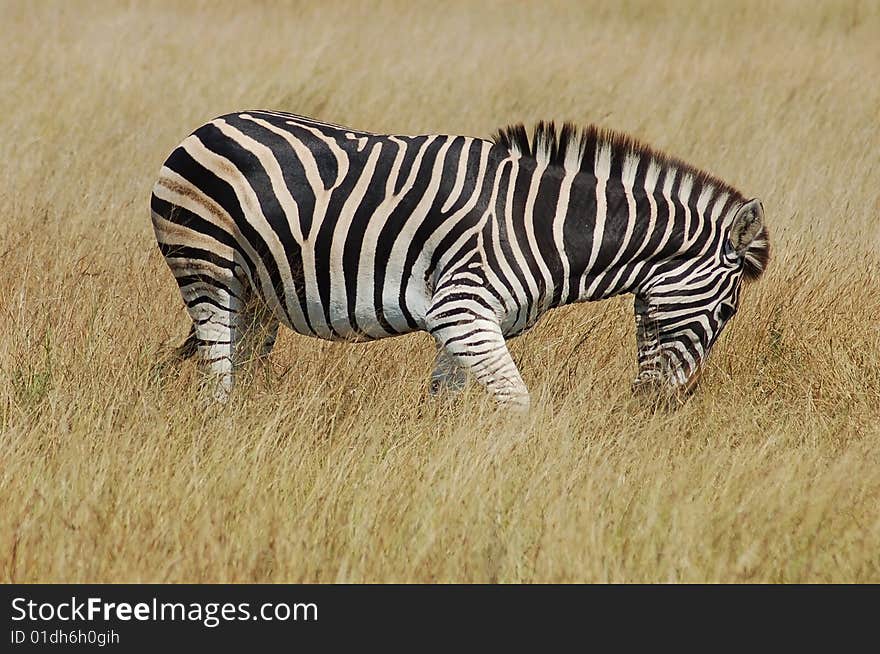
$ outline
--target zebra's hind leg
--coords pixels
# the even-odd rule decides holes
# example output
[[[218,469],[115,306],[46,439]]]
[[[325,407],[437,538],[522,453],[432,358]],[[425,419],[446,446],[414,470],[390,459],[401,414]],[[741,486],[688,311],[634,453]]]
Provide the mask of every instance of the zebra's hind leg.
[[[225,403],[234,384],[235,371],[243,340],[248,329],[246,308],[250,289],[246,283],[242,283],[232,274],[224,275],[222,279],[202,274],[177,276],[181,292],[193,324],[191,336],[179,349],[184,352],[194,347],[200,366],[206,374],[208,390],[212,400]]]
[[[511,356],[499,324],[493,317],[479,315],[475,312],[452,308],[449,303],[435,301],[426,318],[426,325],[438,344],[455,364],[465,371],[469,371],[501,405],[520,411],[529,410],[529,393]]]
[[[257,361],[263,361],[271,352],[276,341],[279,323],[272,313],[253,292],[249,281],[240,277],[244,275],[239,267],[237,275],[225,269],[222,275],[186,275],[178,278],[178,282],[184,282],[180,288],[193,324],[190,335],[176,351],[181,355],[196,354],[201,367],[206,374],[209,393],[212,400],[225,403],[234,385],[238,371]]]

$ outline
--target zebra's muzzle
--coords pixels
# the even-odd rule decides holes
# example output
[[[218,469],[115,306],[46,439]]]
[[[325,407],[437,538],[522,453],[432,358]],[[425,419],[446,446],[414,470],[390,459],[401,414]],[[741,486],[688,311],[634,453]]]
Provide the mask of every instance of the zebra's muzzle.
[[[701,377],[701,369],[698,365],[692,373],[683,368],[676,358],[660,348],[656,340],[648,343],[642,341],[639,348],[639,371],[631,386],[633,394],[654,404],[674,408],[680,407],[694,391]]]

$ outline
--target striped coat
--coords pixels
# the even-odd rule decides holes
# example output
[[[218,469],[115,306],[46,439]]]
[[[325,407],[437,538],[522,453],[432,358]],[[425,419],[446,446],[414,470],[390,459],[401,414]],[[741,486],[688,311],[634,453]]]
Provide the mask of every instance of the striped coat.
[[[691,388],[715,339],[737,308],[742,278],[756,279],[768,263],[769,245],[761,204],[713,177],[615,132],[539,123],[530,141],[521,125],[503,129],[491,140],[449,135],[396,136],[371,134],[280,112],[250,111],[224,115],[198,128],[174,150],[163,165],[150,202],[158,243],[178,284],[194,326],[178,355],[197,355],[211,376],[214,396],[225,400],[239,364],[270,353],[280,323],[299,333],[327,339],[365,341],[421,330],[430,331],[439,346],[431,390],[460,388],[469,372],[501,402],[520,409],[528,406],[528,392],[504,341],[532,326],[547,310],[569,303],[634,293],[640,366],[635,388],[668,398]]]

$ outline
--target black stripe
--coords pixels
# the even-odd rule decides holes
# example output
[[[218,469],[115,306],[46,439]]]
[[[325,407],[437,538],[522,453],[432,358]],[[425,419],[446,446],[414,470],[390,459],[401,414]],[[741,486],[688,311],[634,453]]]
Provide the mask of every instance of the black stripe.
[[[419,153],[428,139],[428,136],[407,137],[401,136],[395,138],[399,141],[403,142],[406,146],[406,150],[398,174],[393,191],[395,195],[399,194],[405,184],[417,157]]]
[[[241,298],[235,293],[224,283],[214,278],[198,274],[193,275],[188,275],[176,276],[175,279],[179,288],[191,285],[200,284],[204,284],[205,286],[215,288],[225,292],[232,297],[241,300]]]
[[[590,175],[578,174],[575,178],[570,193],[564,223],[563,232],[566,254],[569,264],[569,278],[572,282],[568,298],[554,299],[554,305],[561,301],[566,303],[577,299],[579,289],[577,287],[578,281],[586,271],[592,246],[597,218],[596,187],[596,179]],[[561,293],[561,283],[557,288],[555,298]]]
[[[666,180],[667,172],[666,168],[661,168],[654,189],[653,196],[657,209],[657,217],[654,231],[649,235],[647,244],[644,251],[648,255],[652,255],[659,245],[669,221],[669,209],[666,200],[662,194],[662,190]]]
[[[353,143],[344,137],[344,132],[338,130],[333,127],[292,115],[276,115],[259,112],[245,112],[270,124],[279,129],[287,132],[309,149],[318,164],[317,169],[325,190],[331,188],[339,173],[337,161],[330,148],[322,139],[317,137],[310,131],[295,123],[301,123],[316,130],[330,141],[334,141],[344,150],[346,142]],[[304,179],[301,169],[296,173],[300,178]],[[227,119],[237,118],[242,114],[234,114]],[[285,145],[283,149],[291,148],[284,139]],[[291,152],[291,156],[296,160],[296,155]],[[308,211],[310,219],[313,212]],[[268,134],[273,134],[268,130],[264,131]],[[295,124],[288,124],[292,120]]]
[[[346,154],[348,158],[349,166],[345,176],[339,185],[334,190],[328,203],[325,217],[319,227],[313,243],[314,256],[316,264],[316,283],[319,295],[319,299],[327,326],[333,335],[339,336],[331,323],[330,310],[331,282],[330,257],[334,229],[340,218],[342,210],[364,170],[369,155],[370,145],[358,152],[353,142],[349,142]],[[349,274],[347,269],[345,275]]]
[[[531,221],[533,216],[526,216],[525,211],[529,193],[536,171],[536,166],[530,162],[521,160],[515,184],[513,208],[513,224],[518,236],[521,251],[525,260],[526,269],[522,272],[535,282],[538,297],[531,297],[531,291],[527,291],[531,305],[546,294],[547,290],[545,281],[538,263],[539,253],[533,251],[527,230],[526,221]],[[534,233],[537,237],[537,228]]]
[[[199,248],[181,245],[171,245],[160,242],[158,244],[160,250],[165,258],[179,258],[206,261],[216,266],[230,270],[234,273],[236,265],[233,261],[228,260],[213,252]]]
[[[473,139],[465,150],[463,146],[464,140],[457,154],[451,152],[447,160],[455,162],[455,166],[451,171],[453,175],[457,174],[458,157],[466,157],[466,169],[464,182],[461,188],[459,196],[448,210],[447,215],[451,215],[462,209],[477,191],[476,187],[478,180],[482,149],[484,145],[482,141]],[[437,205],[443,206],[448,198],[448,192]],[[451,193],[452,186],[448,189]]]
[[[533,210],[533,217],[535,234],[539,255],[543,260],[549,271],[554,288],[554,295],[551,303],[553,307],[560,303],[563,280],[563,270],[561,254],[556,245],[553,234],[553,224],[563,176],[556,170],[544,172],[540,181]],[[568,222],[563,220],[563,238],[565,233]],[[578,175],[574,184],[578,184],[577,178],[586,176]]]
[[[484,266],[493,272],[497,279],[499,279],[505,291],[504,295],[511,301],[517,302],[512,287],[502,270],[494,248],[494,231],[497,229],[498,217],[491,215],[482,231],[485,254]],[[502,304],[504,312],[509,313],[512,308],[507,301],[503,301]]]
[[[185,208],[166,201],[154,195],[151,198],[151,210],[171,223],[185,227],[193,231],[207,236],[233,249],[245,258],[245,254],[239,250],[239,245],[234,236],[215,224],[201,217],[197,214]]]
[[[369,182],[364,196],[356,209],[345,238],[342,259],[347,300],[347,313],[356,332],[360,329],[355,317],[357,298],[357,281],[360,270],[360,259],[365,233],[379,206],[385,199],[385,187],[399,149],[399,145],[387,139],[382,139],[381,151],[373,174]],[[365,150],[372,148],[375,140],[370,140]]]
[[[382,301],[388,263],[396,237],[400,234],[408,220],[412,219],[413,212],[421,200],[432,180],[433,169],[437,156],[447,139],[437,138],[426,146],[413,184],[388,217],[379,234],[376,246],[374,270],[374,303],[377,308],[383,305]],[[399,301],[400,308],[409,328],[416,331],[419,327],[403,301]],[[404,297],[408,279],[404,278],[397,280],[390,280],[394,283],[399,282],[398,295],[399,299]],[[386,330],[395,333],[400,333],[388,324]],[[407,152],[406,157],[410,156],[411,152]],[[425,143],[423,138],[420,143]]]
[[[271,254],[265,241],[245,216],[231,185],[223,180],[192,157],[180,146],[172,154],[165,163],[166,167],[176,172],[198,188],[227,212],[235,222],[244,238],[248,241],[261,260],[267,272],[274,290],[283,288],[277,264]],[[255,271],[253,271],[253,279],[259,279]],[[198,135],[205,128],[201,128],[194,134]],[[262,296],[266,294],[263,288]],[[216,128],[212,128],[216,133]]]
[[[464,154],[463,149],[464,137],[453,137],[453,142],[447,150],[441,171],[441,178],[433,205],[417,227],[407,248],[402,269],[402,278],[406,283],[401,284],[398,301],[403,310],[408,322],[415,323],[407,308],[405,300],[406,285],[411,278],[416,261],[423,253],[426,245],[432,236],[443,223],[444,217],[449,214],[441,213],[441,207],[446,200],[457,179],[460,159]],[[427,274],[423,281],[428,284]],[[465,175],[469,177],[474,175]]]
[[[251,186],[269,226],[279,239],[291,274],[291,279],[302,311],[308,324],[306,313],[306,290],[302,281],[304,279],[301,249],[294,238],[286,215],[272,187],[271,179],[255,154],[233,139],[225,135],[215,125],[207,124],[195,133],[206,147],[230,160],[242,172],[244,180]],[[264,139],[274,139],[275,148],[273,152],[285,157],[279,164],[283,167],[291,162],[292,149],[277,136],[249,121],[238,121],[243,130],[251,131],[247,135],[265,144]],[[270,259],[276,267],[277,280],[273,279],[275,292],[284,308],[286,302],[281,275],[273,256],[266,245],[266,253],[261,257],[265,260]],[[301,183],[291,188],[299,195],[309,184]],[[284,181],[288,184],[296,180]]]
[[[300,229],[305,236],[311,231],[316,201],[315,193],[306,178],[304,165],[289,142],[283,137],[252,121],[239,118],[239,114],[235,114],[226,119],[229,124],[256,141],[268,147],[279,164],[284,182],[291,194],[298,208]],[[327,150],[327,159],[331,159],[335,170],[335,160],[322,142],[307,131],[287,125],[279,117],[272,120],[267,116],[260,117],[278,128],[290,133],[317,157],[316,149]],[[325,164],[330,162],[322,159],[318,170],[323,169]],[[285,223],[284,230],[290,234],[290,226]],[[274,192],[269,186],[268,191],[274,197]],[[261,168],[258,160],[255,165]]]
[[[512,240],[517,239],[518,248],[521,252],[527,240],[524,228],[513,225],[514,234],[508,232],[507,217],[507,201],[510,194],[514,194],[512,201],[514,216],[517,212],[516,204],[524,205],[525,198],[516,198],[516,179],[512,189],[510,183],[513,176],[513,165],[506,165],[502,171],[498,183],[499,192],[496,197],[495,216],[497,223],[500,251],[498,255],[503,256],[514,276],[523,290],[524,298],[517,298],[513,291],[512,279],[510,286],[512,295],[516,300],[516,312],[515,321],[517,325],[522,319],[522,314],[528,310],[535,300],[529,288],[526,277],[526,272],[522,270],[515,255]],[[522,175],[527,178],[531,175]]]
[[[202,294],[190,300],[185,302],[186,306],[191,308],[197,305],[206,303],[216,307],[224,312],[231,313],[239,313],[235,310],[222,304],[216,299],[208,295]]]
[[[617,253],[625,235],[628,224],[628,206],[624,189],[622,182],[617,178],[612,178],[607,181],[605,189],[606,203],[606,211],[605,222],[602,237],[594,267],[592,272],[597,273],[606,271]]]
[[[433,317],[434,311],[451,302],[473,302],[490,311],[494,311],[494,309],[488,302],[478,295],[472,293],[461,291],[445,294],[444,296],[432,304],[431,313]],[[462,309],[457,309],[454,311],[467,311]],[[444,315],[441,311],[438,316]]]

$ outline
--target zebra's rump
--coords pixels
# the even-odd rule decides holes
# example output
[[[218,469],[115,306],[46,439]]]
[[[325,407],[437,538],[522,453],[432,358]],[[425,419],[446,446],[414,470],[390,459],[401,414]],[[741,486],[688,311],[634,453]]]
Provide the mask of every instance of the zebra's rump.
[[[333,339],[360,340],[379,338],[422,329],[433,274],[439,262],[433,255],[437,245],[455,243],[467,229],[476,183],[462,177],[462,161],[484,159],[489,143],[463,137],[415,136],[385,136],[351,131],[287,114],[255,111],[226,115],[199,127],[167,158],[153,192],[152,207],[157,239],[176,276],[190,277],[196,267],[257,296],[284,323],[299,333]]]

